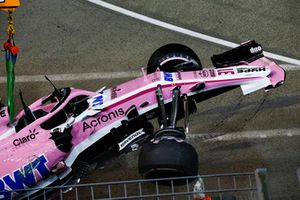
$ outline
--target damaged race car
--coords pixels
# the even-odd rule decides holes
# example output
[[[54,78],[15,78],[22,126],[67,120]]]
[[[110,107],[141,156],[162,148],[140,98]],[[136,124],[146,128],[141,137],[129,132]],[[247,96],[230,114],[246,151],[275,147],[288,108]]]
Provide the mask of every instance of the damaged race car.
[[[8,125],[8,116],[7,109],[3,104],[0,113],[0,158],[1,162],[0,175],[0,199],[23,198],[33,195],[37,195],[41,188],[56,185],[79,182],[82,176],[90,165],[96,163],[99,168],[109,160],[122,154],[140,149],[138,168],[141,175],[146,178],[181,176],[192,176],[198,174],[198,155],[192,145],[188,144],[185,140],[188,129],[189,115],[196,111],[196,103],[207,99],[235,88],[240,87],[244,95],[251,93],[260,89],[270,90],[283,84],[285,79],[285,71],[275,62],[264,57],[261,45],[253,41],[249,41],[236,48],[212,57],[215,68],[202,69],[201,62],[193,50],[181,44],[171,44],[161,47],[153,53],[148,62],[147,73],[138,78],[108,89],[103,88],[96,92],[87,91],[71,88],[57,89],[54,85],[54,91],[51,95],[41,98],[29,106],[25,104],[22,98],[24,109],[16,118],[12,125]],[[155,131],[152,124],[154,118],[158,118],[160,129]],[[185,127],[177,127],[176,123],[179,119],[183,119]],[[37,188],[26,193],[21,190],[27,188]]]

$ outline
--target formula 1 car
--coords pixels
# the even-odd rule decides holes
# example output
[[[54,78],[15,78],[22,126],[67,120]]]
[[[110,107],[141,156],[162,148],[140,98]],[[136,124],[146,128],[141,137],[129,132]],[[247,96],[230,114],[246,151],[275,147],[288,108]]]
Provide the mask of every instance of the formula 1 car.
[[[105,165],[107,160],[114,158],[123,153],[127,153],[140,148],[139,163],[139,173],[145,178],[198,175],[198,156],[193,146],[185,142],[189,115],[197,110],[195,103],[199,102],[237,87],[241,88],[244,95],[251,93],[260,89],[270,90],[283,84],[285,79],[285,72],[279,65],[263,56],[261,45],[253,41],[249,41],[236,48],[212,57],[215,68],[202,69],[201,62],[195,53],[189,48],[180,44],[170,44],[162,47],[153,53],[148,62],[147,73],[138,78],[108,89],[102,88],[98,92],[93,92],[70,88],[55,89],[51,95],[41,98],[28,107],[22,99],[24,110],[17,116],[13,125],[8,126],[8,115],[6,107],[2,104],[0,119],[0,159],[1,163],[0,174],[0,199],[8,199],[13,197],[23,198],[29,195],[37,195],[40,188],[56,185],[60,185],[73,181],[78,182],[89,166],[94,163],[99,167]],[[160,129],[155,132],[152,123],[154,118],[158,118]],[[184,119],[184,127],[177,127],[176,122],[180,119]],[[27,188],[37,188],[29,192],[21,192]]]

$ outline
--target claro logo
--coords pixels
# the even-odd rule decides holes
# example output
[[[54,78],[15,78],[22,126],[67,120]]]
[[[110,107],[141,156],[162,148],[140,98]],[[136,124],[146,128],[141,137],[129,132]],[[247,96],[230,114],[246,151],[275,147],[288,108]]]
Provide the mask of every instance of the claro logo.
[[[26,136],[18,138],[13,141],[13,145],[16,146],[20,146],[18,145],[24,144],[30,141],[34,140],[39,133],[39,132],[36,131],[36,129],[32,130],[34,131],[29,130],[30,134],[29,134]]]

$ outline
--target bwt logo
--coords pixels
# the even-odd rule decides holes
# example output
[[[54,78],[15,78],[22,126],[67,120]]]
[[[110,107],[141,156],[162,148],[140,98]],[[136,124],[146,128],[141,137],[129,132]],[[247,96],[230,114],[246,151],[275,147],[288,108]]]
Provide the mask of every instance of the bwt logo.
[[[19,169],[16,170],[10,174],[4,176],[0,178],[0,199],[11,199],[12,195],[11,191],[16,190],[24,189],[27,187],[32,188],[36,186],[38,178],[36,176],[37,172],[42,178],[42,179],[46,179],[48,176],[50,171],[49,170],[46,165],[47,161],[48,162],[47,158],[43,155],[41,155],[41,156],[29,163]]]
[[[173,74],[168,72],[164,72],[164,80],[169,82],[173,82],[174,81],[173,76]]]

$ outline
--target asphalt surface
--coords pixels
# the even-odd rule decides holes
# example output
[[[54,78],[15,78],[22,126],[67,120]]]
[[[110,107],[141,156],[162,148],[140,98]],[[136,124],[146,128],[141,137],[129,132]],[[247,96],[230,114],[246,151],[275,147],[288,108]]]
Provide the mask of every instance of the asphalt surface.
[[[50,2],[46,0],[33,1],[29,0],[23,2],[21,7],[15,12],[16,33],[15,38],[17,44],[21,49],[16,70],[17,76],[34,75],[73,74],[74,81],[54,81],[58,87],[69,86],[91,90],[96,90],[105,85],[109,87],[123,82],[131,78],[77,80],[75,75],[89,72],[128,72],[137,71],[140,66],[145,66],[152,52],[161,46],[168,43],[182,43],[192,48],[199,56],[204,66],[211,67],[210,57],[214,54],[227,50],[228,48],[178,33],[128,17],[93,4],[83,0],[54,0]],[[121,1],[112,0],[111,3],[147,16],[212,36],[238,43],[251,39],[255,40],[262,44],[265,50],[282,55],[300,59],[299,53],[300,45],[300,20],[299,16],[300,2],[295,0],[283,1],[274,0],[270,1],[200,1],[196,0],[180,1],[171,0],[161,1],[156,0],[148,1],[144,0],[134,1],[125,0]],[[284,130],[300,128],[300,98],[299,71],[288,71],[284,85],[268,93],[261,91],[244,97],[240,90],[236,89],[204,102],[198,105],[198,112],[191,117],[191,134],[205,133],[213,137],[234,132],[238,134],[247,131]],[[296,171],[300,165],[299,140],[298,136],[277,136],[272,138],[235,140],[233,135],[233,141],[211,140],[191,140],[199,152],[200,160],[200,174],[240,171],[253,171],[258,167],[267,167],[270,173],[272,190],[274,199],[279,199],[283,197],[290,199],[300,199],[299,186],[297,182]],[[138,178],[136,167],[136,153],[131,156],[125,156],[111,166],[104,170],[90,174],[86,181],[112,180],[117,177]],[[53,90],[46,81],[34,82],[16,82],[16,91],[22,89],[25,101],[29,103],[41,96],[49,94]],[[7,39],[5,34],[6,16],[2,11],[0,15],[1,26],[0,31],[0,43]],[[0,76],[5,77],[4,55],[1,59]],[[0,82],[0,95],[5,102],[5,84]],[[20,103],[16,94],[17,111],[21,109]]]

